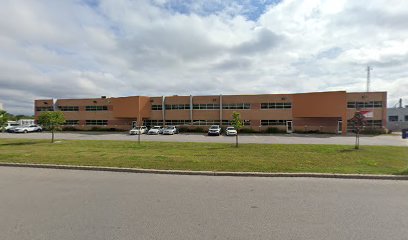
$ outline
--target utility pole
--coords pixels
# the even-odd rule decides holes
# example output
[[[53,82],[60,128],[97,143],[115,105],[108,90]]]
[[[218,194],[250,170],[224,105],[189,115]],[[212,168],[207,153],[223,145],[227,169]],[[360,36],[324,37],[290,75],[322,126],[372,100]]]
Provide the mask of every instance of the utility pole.
[[[367,81],[366,92],[369,92],[370,90],[370,71],[374,69],[373,68],[369,66],[367,66]]]
[[[141,119],[140,112],[140,96],[138,96],[138,111],[137,122],[139,127],[138,138],[138,144],[140,144],[141,132],[141,124],[140,117]]]

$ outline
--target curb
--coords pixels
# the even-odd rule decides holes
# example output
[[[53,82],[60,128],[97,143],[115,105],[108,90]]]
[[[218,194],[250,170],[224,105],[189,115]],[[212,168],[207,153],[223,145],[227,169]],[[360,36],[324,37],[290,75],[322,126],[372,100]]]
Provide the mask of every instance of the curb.
[[[14,163],[0,163],[0,167],[17,167],[34,168],[57,169],[77,170],[98,171],[120,172],[135,173],[161,174],[176,175],[190,175],[213,176],[225,176],[248,177],[293,177],[316,178],[326,178],[349,179],[364,179],[387,180],[408,180],[408,175],[381,175],[359,174],[336,174],[314,173],[274,173],[252,172],[225,172],[203,171],[168,170],[143,169],[135,168],[100,167],[92,166],[61,165],[47,164],[36,164]]]

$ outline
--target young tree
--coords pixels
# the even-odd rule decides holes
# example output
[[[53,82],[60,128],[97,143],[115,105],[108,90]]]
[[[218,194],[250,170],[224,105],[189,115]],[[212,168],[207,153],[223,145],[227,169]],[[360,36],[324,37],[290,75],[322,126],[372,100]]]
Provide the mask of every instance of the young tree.
[[[58,111],[54,112],[52,111],[48,111],[50,112],[44,112],[40,115],[38,119],[38,123],[42,125],[52,132],[52,136],[51,143],[55,142],[54,141],[54,133],[55,131],[60,129],[61,125],[65,122],[65,118],[62,112]]]
[[[2,110],[0,110],[0,131],[1,133],[4,129],[4,125],[5,126],[8,120],[8,115],[6,111]]]
[[[355,149],[359,149],[359,139],[361,130],[363,129],[366,124],[365,116],[360,112],[358,110],[354,115],[352,119],[350,119],[353,129],[356,135],[355,148]]]
[[[243,122],[240,117],[240,113],[234,111],[232,116],[233,118],[231,122],[231,125],[235,127],[234,128],[237,130],[236,139],[236,147],[238,147],[238,135],[239,131],[243,126]]]

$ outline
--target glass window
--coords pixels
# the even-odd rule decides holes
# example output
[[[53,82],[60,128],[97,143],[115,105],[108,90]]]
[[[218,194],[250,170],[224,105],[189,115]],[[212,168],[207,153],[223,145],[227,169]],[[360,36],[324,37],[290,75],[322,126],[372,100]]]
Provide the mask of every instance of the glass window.
[[[49,111],[53,111],[53,107],[36,107],[36,111],[38,112]]]
[[[79,124],[79,120],[66,120],[64,124],[65,125],[78,125]]]
[[[60,106],[58,107],[60,111],[79,111],[79,106]]]
[[[356,108],[356,102],[348,102],[347,104],[347,108]]]
[[[287,121],[291,121],[289,120],[261,120],[261,125],[264,126],[285,126],[287,122]]]
[[[398,116],[389,116],[388,119],[390,122],[394,122],[398,121]]]
[[[106,120],[86,120],[86,125],[107,125],[108,121]]]
[[[86,111],[107,111],[108,109],[108,107],[106,106],[86,106]]]
[[[292,108],[292,104],[291,102],[287,102],[285,103],[261,103],[261,109],[288,109]]]
[[[162,105],[152,105],[151,110],[162,110]]]

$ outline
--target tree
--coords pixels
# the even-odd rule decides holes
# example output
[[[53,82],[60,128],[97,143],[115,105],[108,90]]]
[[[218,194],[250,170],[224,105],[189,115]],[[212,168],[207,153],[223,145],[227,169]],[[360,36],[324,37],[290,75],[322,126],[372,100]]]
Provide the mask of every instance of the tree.
[[[65,122],[65,118],[62,112],[58,111],[54,112],[52,111],[48,111],[50,112],[44,112],[40,115],[38,119],[38,123],[42,125],[51,131],[52,135],[51,143],[55,142],[54,141],[54,133],[55,131],[60,129],[62,124]]]
[[[239,131],[243,126],[243,122],[240,117],[240,113],[234,111],[232,116],[233,118],[231,122],[231,125],[235,128],[237,132],[236,137],[236,145],[234,146],[238,147],[238,135]]]
[[[356,134],[355,149],[359,149],[359,139],[361,130],[363,129],[366,124],[365,116],[359,111],[356,111],[352,119],[350,119],[350,121],[352,125],[353,130],[355,133]]]
[[[4,129],[4,127],[8,120],[8,115],[6,111],[2,110],[0,110],[0,131],[3,131]]]

